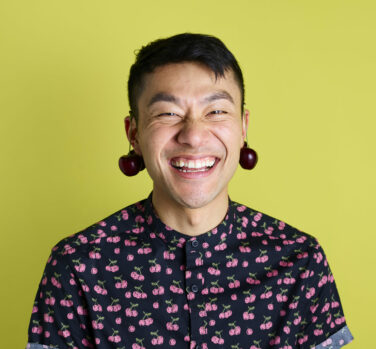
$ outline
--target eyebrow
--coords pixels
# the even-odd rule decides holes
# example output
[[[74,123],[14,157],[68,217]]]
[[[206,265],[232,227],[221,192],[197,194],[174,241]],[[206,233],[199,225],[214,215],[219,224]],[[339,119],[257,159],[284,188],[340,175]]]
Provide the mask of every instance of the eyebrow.
[[[152,97],[147,106],[148,107],[149,107],[155,103],[156,103],[161,101],[174,103],[178,105],[180,104],[180,99],[173,95],[168,93],[163,92],[159,92]],[[231,95],[226,91],[225,90],[221,90],[211,94],[203,99],[203,103],[209,103],[218,100],[222,99],[226,99],[227,100],[233,104],[235,104],[233,99]]]
[[[180,99],[170,94],[162,92],[159,92],[152,97],[147,106],[149,107],[153,104],[161,101],[170,102],[177,104],[180,104]]]
[[[233,104],[235,104],[233,99],[231,95],[226,91],[224,90],[220,90],[204,98],[204,102],[208,103],[221,99],[225,99],[229,101]]]

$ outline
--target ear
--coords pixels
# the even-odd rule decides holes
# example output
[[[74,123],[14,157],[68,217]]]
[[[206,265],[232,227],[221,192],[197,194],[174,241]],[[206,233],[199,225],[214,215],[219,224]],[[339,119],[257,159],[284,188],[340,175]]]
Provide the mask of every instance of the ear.
[[[137,125],[136,121],[134,117],[127,116],[124,120],[125,125],[125,129],[127,137],[131,145],[134,149],[135,151],[138,155],[142,155],[141,152],[138,140],[138,132]]]
[[[243,114],[242,121],[242,146],[245,140],[246,142],[247,128],[248,130],[249,118],[249,114],[250,116],[249,110],[245,109]]]

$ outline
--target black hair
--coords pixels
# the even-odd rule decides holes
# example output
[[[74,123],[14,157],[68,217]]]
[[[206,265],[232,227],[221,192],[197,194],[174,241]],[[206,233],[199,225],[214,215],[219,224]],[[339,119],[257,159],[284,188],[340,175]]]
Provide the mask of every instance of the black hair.
[[[244,98],[244,84],[242,72],[234,56],[227,48],[222,41],[215,37],[210,35],[187,33],[183,33],[166,38],[156,40],[141,48],[136,55],[136,61],[131,67],[128,82],[128,96],[131,116],[137,119],[138,115],[137,102],[143,88],[144,76],[148,73],[152,73],[157,67],[172,63],[190,62],[200,62],[212,70],[215,74],[215,78],[223,77],[226,71],[232,70],[241,91],[241,110],[243,114]]]

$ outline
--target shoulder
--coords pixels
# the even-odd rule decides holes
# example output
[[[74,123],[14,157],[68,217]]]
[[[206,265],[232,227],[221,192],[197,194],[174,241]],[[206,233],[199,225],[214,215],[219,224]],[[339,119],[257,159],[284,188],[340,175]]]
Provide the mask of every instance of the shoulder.
[[[138,225],[138,221],[143,220],[142,218],[145,212],[145,205],[146,198],[121,209],[85,228],[80,231],[61,239],[58,243],[53,246],[51,254],[55,257],[69,255],[74,255],[76,258],[80,255],[87,255],[87,251],[92,249],[94,245],[97,249],[103,247],[108,242],[124,233],[131,233]]]
[[[267,245],[273,245],[297,248],[302,251],[308,251],[311,256],[317,251],[321,250],[318,240],[312,235],[305,232],[285,222],[285,221],[239,203],[232,201],[231,202],[233,209],[234,219],[238,224],[238,228],[245,232],[250,238],[257,238],[268,242]]]

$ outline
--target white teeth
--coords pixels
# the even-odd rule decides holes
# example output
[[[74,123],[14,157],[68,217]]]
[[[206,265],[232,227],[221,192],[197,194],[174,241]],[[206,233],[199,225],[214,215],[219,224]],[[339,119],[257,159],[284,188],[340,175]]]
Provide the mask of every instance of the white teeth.
[[[211,167],[214,165],[215,161],[214,159],[204,159],[202,160],[185,160],[187,161],[182,160],[178,160],[174,161],[174,160],[170,163],[175,167],[186,167],[190,169],[204,169],[207,167]]]
[[[200,172],[207,171],[207,170],[206,168],[202,168],[200,169],[188,170],[180,169],[179,171],[191,173],[194,172]]]

